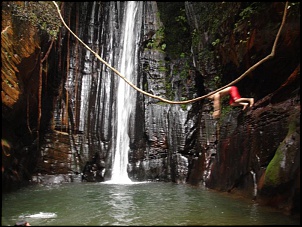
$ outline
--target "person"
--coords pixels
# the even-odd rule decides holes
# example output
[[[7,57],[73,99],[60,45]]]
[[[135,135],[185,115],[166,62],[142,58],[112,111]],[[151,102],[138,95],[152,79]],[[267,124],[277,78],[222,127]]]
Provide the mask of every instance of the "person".
[[[17,222],[16,222],[14,226],[32,226],[26,221],[22,220]]]
[[[208,97],[213,100],[213,108],[214,106],[213,118],[219,118],[220,116],[220,99],[224,96],[229,95],[230,97],[229,104],[232,106],[243,106],[243,109],[241,110],[245,110],[248,106],[252,107],[254,103],[254,98],[242,98],[240,94],[237,87],[235,86],[230,86],[217,92],[210,96]]]

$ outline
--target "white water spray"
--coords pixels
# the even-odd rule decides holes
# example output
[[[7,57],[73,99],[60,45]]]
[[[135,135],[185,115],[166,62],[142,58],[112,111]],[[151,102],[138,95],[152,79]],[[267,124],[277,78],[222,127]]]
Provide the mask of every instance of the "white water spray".
[[[253,195],[253,199],[256,199],[257,195],[257,188],[256,173],[252,170],[249,172],[252,174],[253,178],[254,188]]]
[[[119,79],[117,94],[117,131],[115,153],[112,172],[112,179],[107,183],[111,183],[124,184],[133,182],[129,179],[127,171],[129,146],[130,139],[128,134],[129,132],[129,119],[136,101],[135,94],[134,90],[123,80]],[[123,26],[124,35],[121,46],[121,57],[119,66],[121,74],[134,83],[136,71],[135,68],[136,38],[135,26],[137,26],[135,19],[137,11],[137,6],[139,3],[132,1],[128,1],[130,2],[126,2],[126,8],[124,17],[125,19]]]

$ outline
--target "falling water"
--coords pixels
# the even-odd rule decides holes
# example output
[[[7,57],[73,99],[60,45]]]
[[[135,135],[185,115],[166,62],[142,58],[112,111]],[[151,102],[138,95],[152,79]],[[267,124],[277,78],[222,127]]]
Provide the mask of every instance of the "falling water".
[[[132,182],[128,176],[127,170],[129,146],[130,141],[129,134],[129,119],[136,101],[135,97],[135,93],[133,89],[126,82],[120,78],[118,86],[117,95],[117,131],[115,153],[112,172],[112,177],[110,183],[114,183],[123,184]],[[123,24],[124,37],[122,37],[121,50],[121,57],[119,65],[119,70],[123,76],[124,76],[130,81],[134,84],[136,74],[135,65],[136,45],[136,37],[137,33],[136,28],[141,29],[137,25],[136,17],[138,9],[139,2],[129,1],[126,4],[125,14],[124,16],[125,20]]]
[[[252,170],[249,172],[252,174],[253,178],[254,188],[253,195],[253,199],[256,199],[257,195],[257,184],[256,175],[254,171]]]

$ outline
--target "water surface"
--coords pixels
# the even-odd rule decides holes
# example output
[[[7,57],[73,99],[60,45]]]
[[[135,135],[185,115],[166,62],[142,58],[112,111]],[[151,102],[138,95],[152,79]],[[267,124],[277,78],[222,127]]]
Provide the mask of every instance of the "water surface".
[[[178,185],[173,183],[153,182],[148,182],[132,184],[84,183],[77,182],[58,185],[48,186],[37,185],[24,188],[14,192],[2,195],[2,225],[7,226],[12,226],[17,221],[21,219],[27,220],[33,226],[59,226],[68,225],[74,226],[79,225],[93,226],[112,225],[116,226],[120,225],[127,226],[134,225],[138,226],[189,225],[296,225],[300,224],[299,220],[294,219],[270,208],[260,206],[254,201],[247,202],[239,198],[235,198],[203,188],[197,188],[186,185]]]

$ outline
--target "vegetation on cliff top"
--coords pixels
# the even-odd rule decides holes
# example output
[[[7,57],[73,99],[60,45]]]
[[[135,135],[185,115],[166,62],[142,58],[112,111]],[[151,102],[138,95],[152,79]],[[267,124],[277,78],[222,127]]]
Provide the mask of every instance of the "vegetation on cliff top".
[[[52,2],[48,1],[26,1],[22,2],[16,1],[10,2],[4,2],[1,4],[5,4],[6,7],[11,7],[13,15],[17,17],[21,20],[29,21],[32,25],[38,28],[43,31],[46,31],[48,35],[52,38],[56,39],[60,28],[62,24],[55,7]]]

